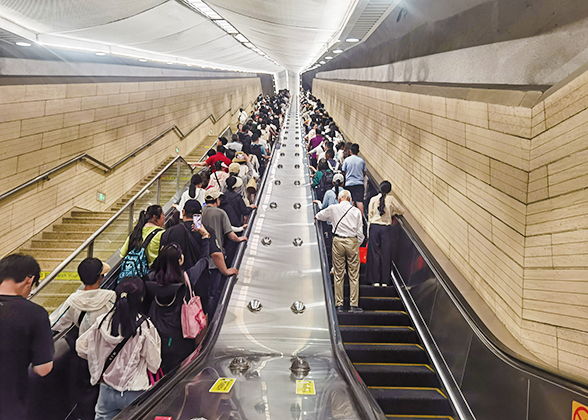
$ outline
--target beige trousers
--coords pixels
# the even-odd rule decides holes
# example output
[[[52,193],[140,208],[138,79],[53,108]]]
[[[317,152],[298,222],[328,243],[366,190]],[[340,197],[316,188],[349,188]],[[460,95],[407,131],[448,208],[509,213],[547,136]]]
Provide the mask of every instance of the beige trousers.
[[[342,238],[334,236],[332,246],[332,255],[335,283],[335,306],[343,306],[344,298],[344,280],[346,261],[349,269],[350,293],[350,306],[358,306],[359,292],[359,273],[360,269],[359,248],[357,237],[347,238]]]

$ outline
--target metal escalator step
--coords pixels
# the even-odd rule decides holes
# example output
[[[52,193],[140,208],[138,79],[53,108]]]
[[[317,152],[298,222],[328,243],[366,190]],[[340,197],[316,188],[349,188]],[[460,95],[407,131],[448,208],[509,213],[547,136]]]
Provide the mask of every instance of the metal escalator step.
[[[382,296],[374,297],[367,296],[361,297],[360,294],[359,305],[363,310],[404,310],[403,304],[398,297],[386,297]]]
[[[369,297],[396,297],[398,296],[397,292],[395,288],[390,286],[386,287],[376,287],[369,285],[360,285],[360,296]]]
[[[380,326],[376,325],[372,326],[365,325],[359,326],[354,326],[340,325],[340,329],[342,336],[344,342],[353,342],[388,343],[392,342],[399,343],[417,343],[418,339],[416,333],[412,327],[402,326],[397,327],[387,326]]]
[[[398,420],[436,420],[434,419],[441,420],[453,420],[453,417],[448,416],[426,415],[386,415],[386,419],[387,418]]]
[[[367,362],[382,363],[428,363],[428,359],[426,354],[422,347],[418,344],[410,343],[373,343],[367,342],[357,343],[344,342],[346,352],[353,363]]]
[[[410,326],[411,324],[410,319],[405,311],[365,311],[362,313],[356,313],[346,312],[337,314],[339,324],[348,325],[380,325],[384,326],[388,325],[401,326]]]
[[[434,388],[439,387],[439,382],[435,373],[431,367],[427,364],[371,363],[354,363],[356,370],[359,374],[366,385],[370,386],[387,387],[429,387]]]
[[[421,415],[448,416],[452,414],[450,403],[442,391],[436,388],[406,387],[368,387],[372,395],[386,415],[392,414],[401,415]]]

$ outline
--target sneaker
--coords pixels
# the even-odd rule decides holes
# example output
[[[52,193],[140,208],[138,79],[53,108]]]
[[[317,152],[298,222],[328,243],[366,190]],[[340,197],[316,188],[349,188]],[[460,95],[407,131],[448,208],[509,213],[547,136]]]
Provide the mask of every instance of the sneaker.
[[[381,287],[388,287],[388,285],[383,283],[382,285],[381,283]]]
[[[373,283],[373,286],[376,287],[380,287],[380,283]]]
[[[344,312],[343,307],[344,306],[336,306],[336,312],[338,313],[342,313]]]
[[[363,311],[363,309],[356,306],[351,306],[349,312],[354,313],[362,313]]]

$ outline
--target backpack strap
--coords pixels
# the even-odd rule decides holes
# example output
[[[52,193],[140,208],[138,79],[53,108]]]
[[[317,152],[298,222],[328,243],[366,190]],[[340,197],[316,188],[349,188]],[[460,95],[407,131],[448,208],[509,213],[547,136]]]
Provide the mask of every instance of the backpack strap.
[[[188,235],[190,243],[196,252],[198,249],[198,245],[195,238],[193,237],[192,233],[193,232],[189,230],[184,223],[185,222],[181,222],[181,224],[186,231]]]
[[[143,242],[141,246],[142,248],[146,249],[153,238],[161,231],[163,231],[163,229],[155,229],[155,230],[151,232]]]
[[[333,230],[333,235],[335,235],[338,227],[340,223],[345,217],[349,211],[354,207],[352,205],[343,215],[339,220],[335,226],[335,228]]]
[[[78,327],[81,327],[81,324],[87,312],[88,311],[81,311],[80,315],[78,319],[78,321],[77,323]]]
[[[120,352],[124,346],[132,336],[128,336],[130,337],[126,337],[114,348],[105,361],[104,367],[101,376],[103,376],[106,371]],[[143,315],[141,315],[141,317],[137,326],[138,328],[147,318]]]

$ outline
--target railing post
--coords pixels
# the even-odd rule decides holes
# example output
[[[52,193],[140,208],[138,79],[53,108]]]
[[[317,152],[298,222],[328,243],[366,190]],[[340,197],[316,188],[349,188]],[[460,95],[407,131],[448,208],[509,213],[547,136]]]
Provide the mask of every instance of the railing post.
[[[160,205],[161,187],[161,175],[157,180],[157,205]]]
[[[181,166],[180,168],[181,163],[179,159],[177,162],[177,168],[176,187],[176,193],[178,193],[180,188],[180,182]]]
[[[134,202],[132,202],[129,207],[129,212],[128,231],[130,237],[134,227]]]
[[[92,241],[88,246],[87,252],[87,256],[88,258],[92,258],[93,257],[94,245],[94,241]]]

